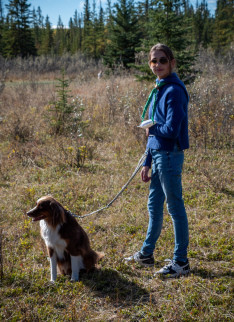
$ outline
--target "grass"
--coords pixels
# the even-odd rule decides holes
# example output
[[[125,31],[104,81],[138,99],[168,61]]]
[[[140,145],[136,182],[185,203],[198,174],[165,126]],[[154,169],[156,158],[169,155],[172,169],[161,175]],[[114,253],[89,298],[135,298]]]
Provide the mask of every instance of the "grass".
[[[154,271],[162,266],[164,259],[172,256],[174,239],[172,223],[165,209],[163,230],[155,250],[155,268],[143,269],[136,264],[126,265],[123,261],[123,257],[130,255],[141,247],[147,229],[148,217],[146,206],[149,185],[142,183],[138,174],[114,204],[102,213],[79,220],[89,236],[94,250],[105,252],[105,256],[97,270],[82,274],[78,283],[71,283],[68,277],[59,276],[54,286],[49,283],[50,272],[44,243],[40,236],[38,223],[33,223],[26,215],[26,211],[35,206],[36,200],[43,195],[51,194],[73,213],[84,215],[105,205],[116,195],[132,173],[145,148],[145,139],[143,131],[137,128],[142,108],[152,84],[138,84],[130,74],[122,77],[107,77],[98,81],[94,77],[81,82],[77,77],[70,85],[71,93],[79,106],[84,108],[83,119],[87,124],[80,133],[69,132],[58,136],[53,135],[47,118],[49,101],[56,99],[56,89],[54,83],[45,84],[38,82],[36,86],[31,86],[27,79],[14,86],[6,86],[0,97],[1,104],[0,143],[1,152],[0,169],[0,213],[3,263],[0,296],[0,319],[4,321],[189,321],[230,321],[234,319],[232,310],[233,248],[232,214],[233,210],[232,169],[232,151],[230,145],[231,136],[222,139],[223,146],[212,146],[213,122],[205,132],[202,123],[212,116],[205,113],[195,122],[193,115],[199,116],[198,103],[203,100],[201,87],[196,101],[197,89],[193,83],[189,89],[192,93],[192,113],[191,149],[186,151],[183,179],[185,203],[189,219],[190,231],[189,256],[192,270],[190,276],[177,279],[162,279],[153,277]],[[215,103],[221,119],[221,104],[217,97]],[[223,97],[228,97],[224,87]],[[86,151],[81,159],[80,151]]]

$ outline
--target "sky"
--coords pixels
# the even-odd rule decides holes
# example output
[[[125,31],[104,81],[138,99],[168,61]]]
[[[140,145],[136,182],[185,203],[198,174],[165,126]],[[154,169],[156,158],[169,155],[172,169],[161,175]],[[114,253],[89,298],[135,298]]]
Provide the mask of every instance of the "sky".
[[[56,26],[58,21],[59,14],[61,18],[64,26],[67,26],[70,19],[74,16],[75,10],[79,13],[83,13],[84,4],[85,0],[28,0],[28,3],[31,4],[31,11],[33,8],[37,9],[39,5],[42,11],[42,14],[45,18],[48,14],[50,22],[54,26]],[[213,16],[216,6],[216,0],[207,0],[208,6],[209,10]],[[96,0],[96,9],[98,13],[98,10],[100,1],[104,9],[108,0]],[[196,0],[190,0],[190,2],[195,8],[196,4]],[[3,6],[9,2],[8,0],[2,0]],[[94,1],[90,0],[90,7],[92,8],[92,2]],[[113,4],[116,0],[112,0],[111,3]],[[3,10],[6,12],[6,9]]]

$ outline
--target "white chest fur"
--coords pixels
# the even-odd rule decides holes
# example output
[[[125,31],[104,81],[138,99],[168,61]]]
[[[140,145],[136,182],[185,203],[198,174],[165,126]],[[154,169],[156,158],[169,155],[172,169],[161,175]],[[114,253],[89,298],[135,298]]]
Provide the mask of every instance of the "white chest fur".
[[[58,232],[61,226],[59,225],[55,228],[54,228],[50,226],[43,220],[40,221],[41,233],[42,237],[44,240],[47,246],[48,247],[52,248],[56,253],[58,257],[58,258],[62,259],[64,255],[64,251],[67,245],[65,240],[61,239],[61,237]]]

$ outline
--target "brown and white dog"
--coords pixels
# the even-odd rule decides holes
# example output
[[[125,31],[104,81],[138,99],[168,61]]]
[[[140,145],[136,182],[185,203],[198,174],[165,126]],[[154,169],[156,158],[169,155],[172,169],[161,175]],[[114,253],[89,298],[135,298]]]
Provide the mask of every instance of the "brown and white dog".
[[[40,221],[41,235],[44,240],[47,247],[50,260],[51,280],[53,283],[57,277],[57,266],[62,274],[67,275],[71,275],[71,280],[78,281],[79,277],[79,273],[81,269],[89,270],[95,267],[99,259],[100,259],[104,256],[102,253],[98,253],[91,249],[89,239],[86,233],[73,216],[68,211],[64,209],[60,203],[50,196],[44,196],[37,201],[36,207],[27,212],[27,215],[33,219],[33,221]]]

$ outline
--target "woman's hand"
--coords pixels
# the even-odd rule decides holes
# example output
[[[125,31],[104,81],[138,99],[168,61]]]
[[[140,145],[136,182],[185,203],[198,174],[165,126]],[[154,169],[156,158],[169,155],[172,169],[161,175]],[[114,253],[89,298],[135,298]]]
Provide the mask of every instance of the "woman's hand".
[[[142,181],[146,183],[147,182],[151,180],[151,177],[148,176],[149,170],[150,169],[149,166],[143,166],[142,170],[141,171],[141,175]]]

